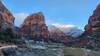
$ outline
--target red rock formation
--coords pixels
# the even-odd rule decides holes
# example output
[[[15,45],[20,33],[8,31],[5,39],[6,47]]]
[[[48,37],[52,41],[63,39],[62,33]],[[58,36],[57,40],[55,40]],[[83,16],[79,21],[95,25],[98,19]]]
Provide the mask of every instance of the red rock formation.
[[[88,21],[88,23],[85,28],[85,31],[89,33],[90,31],[90,33],[93,32],[100,32],[100,4],[99,4],[96,9],[97,10],[94,10],[92,17],[91,15]]]
[[[89,17],[88,23],[85,27],[85,31],[83,35],[83,38],[80,39],[80,44],[84,46],[89,45],[87,46],[91,45],[94,45],[95,47],[94,43],[97,45],[100,45],[99,42],[100,44],[100,39],[99,38],[100,32],[99,34],[100,30],[100,3],[94,11],[92,15],[92,16]]]
[[[44,17],[42,13],[41,12],[37,12],[39,13],[32,14],[26,18],[21,26],[21,32],[25,35],[23,36],[27,35],[38,36],[38,37],[41,36],[45,38],[48,37],[48,33],[49,34],[47,26],[46,26]]]
[[[50,38],[53,40],[65,43],[72,41],[73,37],[70,36],[65,34],[64,32],[55,27],[56,28],[49,29],[50,34]]]
[[[14,21],[15,19],[8,9],[4,6],[2,2],[0,0],[0,26],[1,28],[12,27],[14,26]]]

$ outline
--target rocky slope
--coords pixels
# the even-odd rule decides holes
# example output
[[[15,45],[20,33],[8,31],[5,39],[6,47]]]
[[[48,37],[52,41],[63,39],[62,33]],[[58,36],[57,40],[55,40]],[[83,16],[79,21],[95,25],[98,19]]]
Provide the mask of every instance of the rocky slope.
[[[85,31],[82,35],[81,37],[80,35],[80,42],[79,40],[80,46],[91,49],[96,50],[100,50],[100,43],[99,45],[100,41],[100,3],[94,11],[92,15],[92,17],[91,15],[88,21],[88,23],[85,27]]]
[[[7,42],[8,43],[8,42],[12,42],[12,43],[17,42],[15,40],[17,40],[18,38],[21,39],[21,37],[19,36],[18,32],[15,31],[14,19],[15,20],[14,16],[11,14],[11,12],[3,5],[3,3],[1,2],[1,0],[0,0],[0,44],[1,42]],[[14,42],[13,41],[14,41]],[[1,45],[0,45],[1,46]]]
[[[14,27],[14,21],[15,19],[8,9],[4,6],[2,2],[0,0],[0,28],[6,29],[4,28],[10,27],[10,28]]]
[[[85,27],[85,31],[89,33],[94,32],[100,32],[100,3],[95,10],[94,9],[93,15],[89,17],[88,23]]]

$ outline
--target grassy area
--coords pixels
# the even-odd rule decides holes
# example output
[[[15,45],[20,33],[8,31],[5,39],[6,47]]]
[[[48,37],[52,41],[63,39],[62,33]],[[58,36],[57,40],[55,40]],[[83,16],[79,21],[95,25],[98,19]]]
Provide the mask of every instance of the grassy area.
[[[75,48],[67,47],[65,48],[64,49],[64,56],[100,56],[99,52],[93,51],[88,50],[83,48]]]

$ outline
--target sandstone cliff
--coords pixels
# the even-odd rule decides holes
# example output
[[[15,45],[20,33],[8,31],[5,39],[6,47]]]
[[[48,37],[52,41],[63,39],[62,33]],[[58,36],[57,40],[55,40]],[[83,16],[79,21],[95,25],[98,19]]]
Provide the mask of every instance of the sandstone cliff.
[[[88,23],[85,27],[85,31],[89,33],[94,32],[100,32],[100,3],[94,11],[92,17],[91,15],[88,21]]]
[[[4,6],[2,2],[0,0],[0,28],[3,28],[12,27],[10,28],[14,27],[14,21],[15,19],[8,9]]]
[[[42,37],[47,38],[49,33],[48,28],[45,23],[45,19],[42,12],[37,12],[39,13],[32,14],[26,18],[21,26],[21,29],[20,30],[23,34],[25,36],[29,35],[37,37]]]

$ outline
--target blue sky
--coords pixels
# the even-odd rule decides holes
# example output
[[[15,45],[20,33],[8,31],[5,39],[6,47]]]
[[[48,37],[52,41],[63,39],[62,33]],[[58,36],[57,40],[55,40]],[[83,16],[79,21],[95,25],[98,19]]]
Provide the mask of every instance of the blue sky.
[[[69,24],[74,25],[81,29],[83,29],[86,24],[87,24],[89,16],[91,16],[93,12],[93,11],[100,2],[100,0],[3,0],[4,5],[12,12],[16,19],[15,21],[15,25],[19,26],[23,21],[27,15],[28,16],[30,14],[35,13],[40,11],[43,12],[44,15],[46,20],[47,25],[56,24]]]

